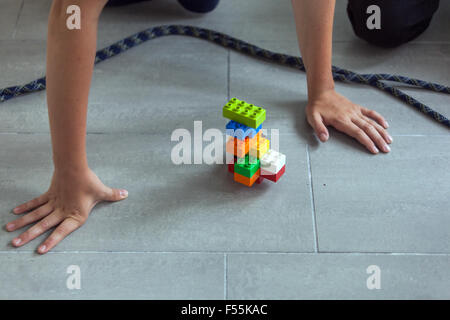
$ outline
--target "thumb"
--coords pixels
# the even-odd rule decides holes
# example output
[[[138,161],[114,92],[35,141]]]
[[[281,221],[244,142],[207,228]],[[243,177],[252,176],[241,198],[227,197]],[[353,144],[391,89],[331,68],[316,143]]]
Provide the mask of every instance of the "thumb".
[[[322,116],[319,113],[315,112],[317,113],[313,113],[311,118],[309,119],[309,123],[313,128],[316,134],[320,141],[325,142],[328,140],[329,134],[327,129],[323,122]]]
[[[128,191],[124,189],[115,189],[107,188],[109,189],[105,196],[104,201],[109,201],[113,202],[123,200],[127,198],[128,196]]]

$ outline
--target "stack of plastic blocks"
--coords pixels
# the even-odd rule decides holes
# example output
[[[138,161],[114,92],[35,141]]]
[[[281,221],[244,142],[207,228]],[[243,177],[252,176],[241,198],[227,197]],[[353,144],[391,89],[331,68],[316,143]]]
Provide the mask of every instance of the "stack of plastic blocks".
[[[266,117],[266,112],[264,109],[240,100],[233,98],[223,108],[223,116],[231,120],[226,124],[227,134],[226,152],[234,156],[234,162],[228,165],[228,170],[234,174],[234,180],[245,185],[250,187],[255,183],[261,183],[264,178],[274,182],[278,181],[285,171],[286,156],[274,150],[270,149],[270,141],[263,136],[261,132],[262,124]]]

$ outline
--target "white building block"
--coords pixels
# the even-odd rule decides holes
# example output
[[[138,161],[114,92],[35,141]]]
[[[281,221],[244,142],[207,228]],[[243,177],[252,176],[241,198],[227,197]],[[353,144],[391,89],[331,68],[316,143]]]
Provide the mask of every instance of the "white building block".
[[[264,156],[260,159],[261,173],[264,175],[276,175],[283,167],[286,163],[286,156],[283,154],[274,150],[270,149],[263,155]]]

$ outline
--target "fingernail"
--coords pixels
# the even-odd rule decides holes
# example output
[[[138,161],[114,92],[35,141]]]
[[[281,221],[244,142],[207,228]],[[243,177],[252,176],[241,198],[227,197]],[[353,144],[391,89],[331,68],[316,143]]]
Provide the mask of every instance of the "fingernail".
[[[13,240],[13,244],[17,246],[18,245],[23,241],[19,238],[17,238]]]
[[[39,250],[41,253],[45,252],[46,250],[46,246],[44,245],[40,247]]]
[[[388,128],[389,126],[388,122],[386,120],[385,122],[385,127]]]
[[[14,229],[15,225],[10,223],[11,224],[8,224],[7,223],[6,228],[8,231],[12,231]]]
[[[393,142],[393,138],[389,135],[388,134],[388,139],[391,144]]]
[[[18,213],[20,211],[20,207],[17,207],[13,209],[14,214],[15,213]]]
[[[326,141],[327,137],[328,136],[324,133],[322,133],[319,135],[319,139],[322,141]]]
[[[378,153],[380,151],[374,146],[373,145],[372,150],[374,153]]]
[[[384,151],[386,152],[390,152],[391,151],[390,147],[386,144],[384,146]]]
[[[128,191],[126,190],[120,190],[120,195],[122,198],[126,198],[128,195]]]

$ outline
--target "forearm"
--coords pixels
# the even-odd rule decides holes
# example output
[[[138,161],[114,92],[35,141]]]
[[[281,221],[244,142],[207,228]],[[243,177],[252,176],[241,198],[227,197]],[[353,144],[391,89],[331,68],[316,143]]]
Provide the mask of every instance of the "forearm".
[[[308,94],[309,99],[314,98],[322,92],[327,90],[334,89],[334,82],[331,71],[332,63],[332,34],[335,0],[292,0],[297,33],[300,50],[304,61],[307,72]]]
[[[59,0],[53,3],[49,17],[47,47],[47,99],[52,140],[53,155],[55,170],[73,169],[78,170],[87,168],[87,162],[85,146],[86,132],[86,121],[89,91],[92,77],[96,46],[97,23],[100,12],[93,11],[88,5],[90,0],[78,1],[81,8],[81,30],[69,30],[66,25],[67,14],[66,9],[67,1]]]

